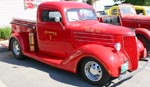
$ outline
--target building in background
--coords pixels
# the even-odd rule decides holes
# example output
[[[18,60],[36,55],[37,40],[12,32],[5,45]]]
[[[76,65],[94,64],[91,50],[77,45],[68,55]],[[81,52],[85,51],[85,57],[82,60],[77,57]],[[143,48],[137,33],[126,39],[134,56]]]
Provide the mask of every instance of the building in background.
[[[32,20],[36,20],[36,11],[39,4],[43,2],[50,1],[73,1],[77,2],[86,3],[92,5],[93,7],[96,11],[100,11],[104,10],[104,6],[107,5],[112,5],[114,4],[113,0],[0,0],[0,26],[9,26],[12,19],[13,18],[23,18],[25,19],[30,18]]]

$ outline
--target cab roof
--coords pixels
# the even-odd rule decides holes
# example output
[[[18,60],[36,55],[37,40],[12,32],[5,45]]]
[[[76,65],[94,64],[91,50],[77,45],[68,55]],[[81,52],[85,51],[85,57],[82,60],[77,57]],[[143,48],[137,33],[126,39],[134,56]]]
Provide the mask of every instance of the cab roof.
[[[60,9],[64,9],[77,8],[88,8],[93,9],[93,7],[87,4],[77,2],[69,1],[48,1],[50,2],[45,2],[40,4],[39,7],[54,7]]]

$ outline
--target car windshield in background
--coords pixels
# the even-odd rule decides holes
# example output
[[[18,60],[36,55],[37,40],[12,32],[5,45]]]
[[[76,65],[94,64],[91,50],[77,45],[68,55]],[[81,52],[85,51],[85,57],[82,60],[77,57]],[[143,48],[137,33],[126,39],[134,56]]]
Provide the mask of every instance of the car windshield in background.
[[[84,20],[95,20],[96,19],[96,15],[94,11],[95,10],[87,9],[69,9],[67,12],[67,17],[69,22],[77,21]]]
[[[136,14],[135,9],[133,7],[129,6],[120,6],[120,10],[121,14]]]
[[[149,15],[150,17],[150,9],[146,9],[146,15]]]

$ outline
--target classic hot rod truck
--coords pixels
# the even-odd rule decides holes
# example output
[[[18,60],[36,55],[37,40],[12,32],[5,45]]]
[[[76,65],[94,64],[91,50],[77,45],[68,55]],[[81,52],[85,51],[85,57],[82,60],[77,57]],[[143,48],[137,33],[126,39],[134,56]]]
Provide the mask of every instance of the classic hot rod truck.
[[[150,51],[150,16],[140,15],[136,14],[135,6],[134,8],[132,5],[128,4],[121,4],[117,6],[119,7],[118,8],[114,7],[110,8],[109,13],[113,14],[112,16],[98,17],[99,21],[102,22],[114,24],[116,25],[128,27],[132,29],[135,29],[136,35],[141,42],[142,42],[145,47],[146,47],[147,51]]]
[[[45,2],[39,5],[37,13],[37,21],[21,19],[14,18],[11,23],[12,25],[12,34],[10,40],[10,44],[9,46],[12,52],[17,59],[23,59],[27,56],[44,63],[55,67],[69,71],[75,73],[80,72],[84,79],[88,82],[95,85],[102,85],[106,84],[113,78],[119,77],[123,75],[128,71],[133,71],[137,69],[138,65],[138,51],[137,40],[135,34],[132,30],[127,28],[98,22],[97,17],[93,8],[89,5],[81,3],[74,2],[60,1],[53,1],[49,2]]]

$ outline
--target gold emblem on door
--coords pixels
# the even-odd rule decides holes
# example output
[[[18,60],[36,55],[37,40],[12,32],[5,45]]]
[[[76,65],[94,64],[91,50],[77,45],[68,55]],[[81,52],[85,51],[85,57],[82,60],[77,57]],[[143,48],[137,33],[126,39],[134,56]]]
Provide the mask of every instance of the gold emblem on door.
[[[51,31],[45,31],[45,33],[44,31],[45,35],[49,35],[49,40],[52,40],[53,38],[53,36],[57,36],[57,32]]]

